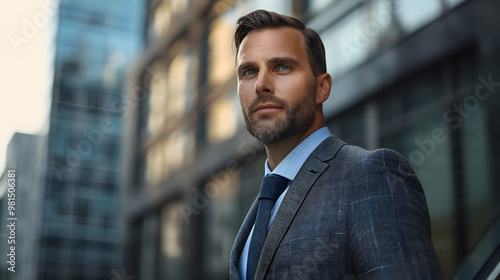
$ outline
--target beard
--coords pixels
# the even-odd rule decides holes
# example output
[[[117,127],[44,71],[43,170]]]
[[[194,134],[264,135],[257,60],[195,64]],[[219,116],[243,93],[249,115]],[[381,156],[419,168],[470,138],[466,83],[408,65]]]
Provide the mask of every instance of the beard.
[[[285,100],[272,95],[259,95],[257,99],[248,106],[242,106],[243,117],[246,127],[250,134],[256,138],[264,144],[270,144],[275,143],[287,138],[303,133],[310,128],[315,118],[315,99],[314,95],[315,89],[312,92],[305,95],[303,99],[297,100],[296,104],[291,104]],[[283,116],[282,112],[266,114],[251,115],[255,107],[263,103],[272,103],[282,107],[285,114]]]

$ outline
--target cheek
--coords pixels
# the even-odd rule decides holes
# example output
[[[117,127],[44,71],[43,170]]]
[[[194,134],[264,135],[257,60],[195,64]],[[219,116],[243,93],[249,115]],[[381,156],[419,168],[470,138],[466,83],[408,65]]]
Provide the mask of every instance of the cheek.
[[[248,84],[250,83],[240,83],[238,87],[238,93],[239,99],[241,104],[248,104],[252,98],[252,93],[253,91],[251,85]]]
[[[307,98],[311,93],[312,95],[313,86],[310,81],[302,77],[296,77],[286,77],[286,79],[283,79],[280,86],[282,94],[287,97],[288,100],[293,103],[301,102]]]

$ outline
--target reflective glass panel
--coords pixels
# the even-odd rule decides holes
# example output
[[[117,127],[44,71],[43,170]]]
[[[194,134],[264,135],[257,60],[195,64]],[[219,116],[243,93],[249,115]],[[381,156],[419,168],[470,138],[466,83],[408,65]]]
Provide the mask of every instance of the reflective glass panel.
[[[450,8],[454,7],[461,3],[465,1],[466,0],[445,0],[445,2],[448,6]]]
[[[405,33],[410,33],[416,30],[436,18],[440,15],[442,11],[441,4],[440,0],[421,0],[417,1],[409,0],[397,0],[394,8],[394,12],[396,17],[402,28]]]
[[[367,58],[369,53],[369,42],[360,27],[365,23],[365,17],[362,9],[358,8],[346,16],[331,28],[321,35],[325,46],[328,72],[334,76],[339,75],[345,72],[349,69],[357,65]]]

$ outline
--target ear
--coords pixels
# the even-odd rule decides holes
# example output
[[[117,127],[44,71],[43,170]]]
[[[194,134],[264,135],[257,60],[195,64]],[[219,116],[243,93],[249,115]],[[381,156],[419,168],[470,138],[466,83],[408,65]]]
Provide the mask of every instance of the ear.
[[[326,73],[319,75],[316,79],[316,104],[321,104],[326,101],[329,97],[332,84],[332,80],[330,74]]]

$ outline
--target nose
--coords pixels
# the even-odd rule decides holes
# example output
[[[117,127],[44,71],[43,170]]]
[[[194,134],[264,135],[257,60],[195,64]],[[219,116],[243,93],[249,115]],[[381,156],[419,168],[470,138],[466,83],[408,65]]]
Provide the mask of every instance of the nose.
[[[263,69],[262,69],[258,74],[255,85],[255,92],[258,94],[270,94],[274,92],[274,80],[272,74],[267,71]]]

